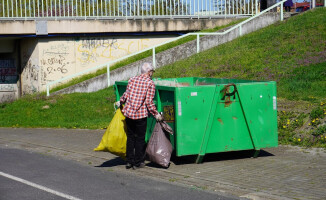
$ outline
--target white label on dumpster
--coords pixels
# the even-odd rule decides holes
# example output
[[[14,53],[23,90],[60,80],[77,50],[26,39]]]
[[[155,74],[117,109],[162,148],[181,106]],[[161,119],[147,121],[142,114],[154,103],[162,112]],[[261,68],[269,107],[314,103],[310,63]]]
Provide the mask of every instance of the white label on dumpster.
[[[197,96],[197,92],[191,92],[191,96]]]
[[[181,116],[182,115],[181,106],[181,101],[178,101],[178,115]]]
[[[273,109],[276,110],[277,110],[276,96],[273,96]]]

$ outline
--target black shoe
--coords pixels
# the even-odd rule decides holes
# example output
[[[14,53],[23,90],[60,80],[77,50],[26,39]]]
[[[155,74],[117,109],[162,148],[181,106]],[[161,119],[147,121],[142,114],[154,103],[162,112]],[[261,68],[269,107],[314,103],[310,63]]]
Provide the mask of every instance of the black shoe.
[[[129,169],[133,167],[133,165],[129,163],[127,163],[125,167],[127,168],[125,169]]]
[[[145,167],[145,163],[143,162],[137,165],[134,165],[133,167],[134,171],[136,169],[144,168]]]

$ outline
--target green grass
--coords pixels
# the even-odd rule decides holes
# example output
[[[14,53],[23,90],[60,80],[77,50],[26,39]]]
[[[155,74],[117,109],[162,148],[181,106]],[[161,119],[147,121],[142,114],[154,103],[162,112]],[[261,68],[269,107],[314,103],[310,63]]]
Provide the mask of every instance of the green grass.
[[[254,80],[272,80],[277,81],[279,91],[278,96],[294,100],[313,100],[308,96],[314,96],[318,98],[322,98],[326,97],[325,88],[326,78],[325,74],[326,64],[326,8],[320,8],[315,10],[293,17],[286,21],[278,23],[219,46],[203,52],[189,58],[164,67],[157,70],[155,77],[167,78],[168,77],[188,77],[197,76],[204,77],[227,78],[245,79]]]
[[[68,87],[84,81],[95,77],[103,74],[107,73],[107,68],[102,68],[104,69],[100,69],[93,73],[88,74],[75,78],[68,82],[64,84],[58,86],[50,90],[51,93]],[[126,59],[114,64],[114,65],[110,66],[111,71],[116,69],[146,58],[152,56],[152,52],[153,51],[149,50],[148,51],[138,54],[127,59]],[[196,36],[188,36],[175,41],[161,46],[155,49],[156,53],[156,54],[164,51],[177,46],[188,42],[196,39]],[[222,26],[218,26],[214,28],[210,29],[206,29],[198,32],[216,32],[227,27],[235,25],[245,20],[247,18],[243,18],[234,21],[226,25]]]
[[[113,87],[90,94],[88,93],[77,93],[66,95],[58,95],[47,99],[44,95],[39,96],[37,95],[27,96],[12,103],[0,104],[0,127],[42,127],[65,128],[74,128],[93,129],[106,128],[111,120],[114,111],[113,104],[115,99],[114,94]]]
[[[308,66],[302,66],[295,69],[291,72],[286,74],[283,79],[278,82],[278,96],[286,98],[290,100],[294,100],[317,101],[322,99],[326,97],[326,62],[323,63],[310,65]]]

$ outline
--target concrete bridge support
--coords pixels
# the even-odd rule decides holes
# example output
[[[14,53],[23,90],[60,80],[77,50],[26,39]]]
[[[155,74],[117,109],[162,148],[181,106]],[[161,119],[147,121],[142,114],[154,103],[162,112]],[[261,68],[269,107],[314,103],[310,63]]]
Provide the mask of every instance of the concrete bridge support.
[[[12,101],[23,95],[45,91],[47,83],[94,67],[163,42],[171,39],[177,36],[176,32],[186,32],[220,26],[227,24],[236,19],[230,18],[228,19],[179,19],[169,20],[165,19],[149,20],[83,20],[47,21],[45,25],[36,21],[0,21],[0,102]]]

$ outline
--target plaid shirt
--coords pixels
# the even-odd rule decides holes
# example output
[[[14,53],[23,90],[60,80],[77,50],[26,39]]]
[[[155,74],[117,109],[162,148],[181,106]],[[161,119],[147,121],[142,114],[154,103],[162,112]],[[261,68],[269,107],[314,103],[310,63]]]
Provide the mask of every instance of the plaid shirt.
[[[122,110],[123,114],[127,117],[133,119],[139,119],[143,118],[148,117],[148,111],[154,116],[158,113],[156,108],[153,102],[153,100],[155,93],[155,87],[154,83],[151,79],[147,74],[141,74],[141,75],[131,78],[128,82],[127,88],[122,97],[121,95],[120,102],[125,104]]]

